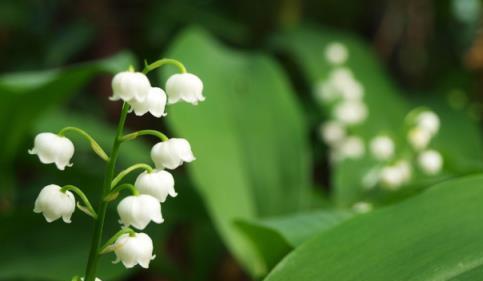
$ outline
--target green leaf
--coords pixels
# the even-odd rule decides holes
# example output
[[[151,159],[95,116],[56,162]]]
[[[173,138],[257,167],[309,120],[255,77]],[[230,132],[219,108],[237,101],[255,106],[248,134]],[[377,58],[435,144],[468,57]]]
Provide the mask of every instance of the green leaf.
[[[17,150],[32,126],[34,121],[46,111],[51,108],[66,100],[88,82],[90,78],[100,73],[114,73],[126,69],[129,65],[134,63],[133,57],[128,53],[121,53],[106,59],[77,65],[60,69],[20,73],[6,74],[0,76],[0,95],[2,98],[0,105],[0,130],[3,136],[0,140],[0,165],[7,168],[2,169],[1,177],[8,177],[11,172],[9,169],[10,163],[15,157]],[[0,192],[12,191],[13,186],[1,184],[0,188]]]
[[[483,244],[481,240],[483,213],[483,176],[478,175],[445,182],[435,186],[417,196],[395,205],[356,217],[306,242],[285,258],[267,277],[265,281],[302,280],[336,280],[340,281],[357,280],[397,280],[479,280],[483,278],[481,267],[483,263]]]
[[[237,224],[246,235],[251,238],[259,253],[263,258],[268,266],[271,268],[277,264],[283,257],[300,244],[317,234],[332,228],[350,218],[352,214],[346,211],[328,210],[322,210],[303,213],[299,213],[285,216],[259,220],[260,221],[238,221]]]
[[[234,219],[253,219],[261,216],[281,214],[301,209],[307,206],[310,177],[310,155],[307,143],[307,132],[301,112],[286,77],[275,62],[264,55],[243,53],[225,48],[200,29],[190,29],[178,38],[168,54],[168,57],[177,58],[185,64],[190,72],[200,76],[205,86],[206,101],[195,107],[188,104],[177,104],[171,107],[167,119],[176,136],[186,138],[191,142],[197,160],[187,166],[223,238],[232,252],[253,275],[263,274],[268,270],[250,244],[234,225]]]

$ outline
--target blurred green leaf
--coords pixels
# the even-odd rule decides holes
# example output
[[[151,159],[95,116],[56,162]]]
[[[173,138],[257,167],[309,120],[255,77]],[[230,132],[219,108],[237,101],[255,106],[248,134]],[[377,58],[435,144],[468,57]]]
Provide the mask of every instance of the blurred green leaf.
[[[483,176],[479,175],[448,181],[437,185],[420,194],[399,204],[356,217],[306,242],[289,255],[275,268],[265,280],[270,281],[293,280],[370,280],[374,281],[381,280],[481,280],[483,276],[480,268],[483,257],[483,244],[481,240],[483,213]]]
[[[260,54],[249,54],[230,50],[220,45],[204,32],[198,29],[190,29],[177,39],[167,56],[181,60],[187,66],[189,71],[199,75],[204,82],[206,101],[196,107],[186,104],[177,104],[170,108],[167,120],[178,137],[185,137],[190,141],[198,160],[187,166],[223,238],[232,252],[253,275],[265,274],[268,268],[257,255],[249,241],[234,226],[234,219],[245,219],[249,220],[262,216],[281,214],[302,209],[308,205],[308,195],[310,183],[310,155],[307,143],[307,134],[301,110],[298,106],[286,77],[272,60]]]
[[[0,140],[0,166],[5,167],[1,172],[0,177],[11,177],[10,163],[17,152],[18,147],[22,142],[35,120],[43,113],[67,99],[95,75],[101,73],[114,73],[126,69],[129,65],[134,63],[133,57],[128,53],[120,53],[109,58],[101,60],[60,69],[34,72],[6,74],[0,76],[0,94],[2,101],[0,104],[0,128],[3,136]],[[0,193],[13,189],[11,185],[4,185],[3,182],[0,188]]]
[[[0,280],[10,280],[14,279],[27,280],[43,280],[62,281],[69,280],[75,275],[83,275],[87,258],[91,237],[90,233],[87,220],[81,212],[75,212],[72,224],[65,224],[59,221],[48,224],[43,217],[28,210],[0,216],[0,240],[8,244],[3,245],[0,254]],[[99,267],[99,275],[104,280],[116,280],[126,272],[122,265],[111,265],[110,263],[114,258],[113,254],[102,258]],[[109,230],[113,230],[112,225]]]

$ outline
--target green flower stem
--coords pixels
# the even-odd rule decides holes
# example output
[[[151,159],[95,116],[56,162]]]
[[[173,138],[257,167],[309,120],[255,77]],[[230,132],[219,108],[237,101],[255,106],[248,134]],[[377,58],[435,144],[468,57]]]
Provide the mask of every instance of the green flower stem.
[[[77,205],[79,209],[89,215],[95,219],[97,219],[97,215],[94,209],[89,201],[87,197],[82,191],[82,190],[77,187],[73,185],[66,185],[61,188],[61,192],[72,191],[79,196],[78,197],[82,200],[85,205],[85,207],[82,206],[78,204]]]
[[[150,135],[154,136],[158,138],[162,141],[167,141],[169,138],[164,134],[156,130],[141,130],[139,131],[125,135],[121,138],[121,140],[122,142],[135,139],[136,138],[139,136],[146,135]]]
[[[112,190],[104,199],[104,201],[110,202],[116,199],[121,191],[127,189],[129,189],[133,195],[139,195],[139,191],[137,190],[133,184],[126,183],[117,186],[114,188]]]
[[[98,210],[98,219],[95,224],[93,238],[89,255],[85,276],[85,281],[95,281],[96,275],[97,265],[99,257],[99,251],[101,244],[106,213],[109,202],[100,199]],[[122,142],[121,137],[123,133],[126,120],[129,109],[129,105],[125,102],[122,108],[115,138],[113,144],[110,158],[107,164],[105,177],[103,185],[103,193],[101,198],[104,199],[109,194],[111,187],[111,183],[114,175],[117,158],[118,158],[119,148]]]
[[[75,132],[79,134],[83,137],[90,143],[91,147],[96,154],[101,158],[106,161],[110,160],[108,156],[105,152],[101,147],[95,140],[95,139],[82,129],[75,127],[66,127],[59,131],[58,135],[60,136],[64,136],[66,132],[71,131]]]
[[[111,245],[115,243],[119,237],[120,237],[125,234],[129,234],[131,236],[135,236],[136,234],[136,232],[132,229],[128,227],[124,228],[119,231],[114,235],[100,248],[99,255],[101,255],[109,252],[113,250],[112,249]]]
[[[164,58],[166,59],[160,59],[150,64],[147,64],[146,60],[145,62],[145,66],[143,70],[143,73],[146,74],[153,70],[154,70],[164,65],[168,64],[172,64],[178,67],[181,73],[186,73],[187,71],[184,65],[180,62],[174,59],[170,59]]]
[[[123,178],[133,171],[137,169],[143,169],[149,172],[150,174],[153,170],[154,169],[150,166],[146,164],[142,163],[138,163],[131,166],[120,172],[113,180],[111,184],[111,188],[115,187]]]

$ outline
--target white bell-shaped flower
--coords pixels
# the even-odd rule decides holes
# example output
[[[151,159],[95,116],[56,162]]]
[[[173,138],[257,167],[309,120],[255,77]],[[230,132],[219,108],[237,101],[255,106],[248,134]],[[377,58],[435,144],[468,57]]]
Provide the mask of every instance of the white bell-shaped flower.
[[[113,96],[110,99],[114,101],[121,100],[128,102],[135,100],[139,102],[143,102],[147,97],[151,87],[149,80],[146,75],[140,72],[136,72],[124,71],[126,72],[121,72],[115,75],[112,81]]]
[[[125,226],[132,226],[140,230],[142,230],[152,221],[159,224],[164,222],[161,212],[161,206],[158,200],[152,196],[143,194],[135,195],[129,196],[123,199],[119,204],[117,208],[118,213],[120,217],[120,222]]]
[[[149,112],[154,116],[160,118],[158,117],[166,116],[165,110],[167,98],[165,92],[160,88],[156,87],[152,87],[149,91],[147,96],[144,101],[139,101],[135,99],[128,102],[131,107],[131,109],[137,116],[141,116]]]
[[[329,121],[324,123],[323,123],[320,128],[321,137],[327,144],[331,145],[335,145],[340,142],[344,139],[346,135],[346,131],[344,125],[337,121]]]
[[[68,191],[62,192],[60,186],[53,184],[43,187],[35,202],[34,211],[36,213],[42,213],[48,223],[52,222],[60,218],[62,218],[65,223],[71,223],[71,217],[75,210],[76,205],[75,198],[72,192]]]
[[[428,131],[419,127],[415,127],[409,131],[407,137],[409,142],[413,148],[417,150],[421,150],[426,148],[430,142],[432,138],[431,133]]]
[[[168,96],[168,103],[173,104],[181,100],[195,105],[200,102],[205,100],[205,98],[202,94],[203,88],[203,84],[201,80],[195,75],[190,73],[183,73],[181,74],[174,74],[167,80],[166,85],[166,92]]]
[[[189,143],[187,140],[180,138],[172,138],[166,141],[158,143],[154,145],[151,151],[151,157],[157,168],[161,169],[165,168],[170,169],[174,169],[183,164],[183,162],[191,162],[196,159],[193,154]]]
[[[114,252],[116,256],[114,263],[122,262],[126,268],[131,268],[138,264],[144,268],[149,268],[149,262],[155,258],[153,254],[153,243],[151,239],[147,234],[143,233],[138,233],[134,234],[125,234],[119,237],[114,244]]]
[[[440,172],[442,168],[443,164],[443,159],[441,155],[438,151],[434,150],[426,150],[421,153],[418,158],[418,163],[423,172],[429,175],[434,175]]]
[[[329,80],[330,81],[319,81],[315,86],[315,90],[314,88],[316,98],[318,98],[322,103],[326,104],[330,103],[334,101],[339,97],[340,93],[336,88],[333,83]]]
[[[406,160],[401,160],[396,163],[392,165],[384,167],[381,171],[380,178],[381,183],[387,188],[391,190],[396,190],[403,184],[410,180],[411,176],[411,166]]]
[[[349,54],[346,46],[343,44],[339,42],[332,42],[326,47],[325,52],[325,56],[328,62],[335,65],[341,64],[345,63],[347,59]]]
[[[335,107],[334,111],[334,115],[335,119],[345,124],[350,125],[354,125],[362,123],[367,118],[368,114],[368,110],[366,105],[362,101],[356,100],[345,100],[340,103]]]
[[[432,111],[427,110],[429,111],[424,111],[418,114],[417,118],[416,116],[417,127],[420,128],[425,131],[429,132],[430,136],[435,134],[439,131],[440,125],[440,120],[437,114]]]
[[[73,143],[66,137],[51,133],[45,132],[47,133],[41,133],[36,136],[34,142],[34,146],[30,151],[29,149],[29,154],[36,154],[41,162],[45,164],[55,163],[58,169],[64,170],[67,165],[69,167],[73,165],[70,162],[75,150]]]
[[[393,140],[388,136],[382,135],[383,136],[378,136],[372,139],[370,143],[370,149],[372,154],[376,159],[384,161],[389,159],[394,155],[394,151],[395,149]]]
[[[168,195],[176,198],[177,194],[174,188],[174,184],[175,184],[173,176],[168,172],[164,170],[156,170],[150,173],[146,171],[140,174],[137,178],[135,182],[136,187],[140,193],[150,195],[156,198],[161,202],[165,202]]]
[[[334,160],[353,159],[357,159],[363,156],[365,152],[365,148],[363,140],[359,137],[351,136],[344,139],[340,144],[335,147],[334,153],[332,156]]]

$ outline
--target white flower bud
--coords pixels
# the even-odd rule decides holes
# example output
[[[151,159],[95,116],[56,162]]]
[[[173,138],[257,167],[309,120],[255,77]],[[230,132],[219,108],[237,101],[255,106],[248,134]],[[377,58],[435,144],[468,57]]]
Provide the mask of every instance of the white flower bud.
[[[135,100],[139,102],[143,102],[146,99],[151,88],[150,82],[149,81],[145,74],[138,72],[133,72],[127,71],[125,72],[121,72],[115,75],[112,81],[113,96],[110,99],[114,101],[121,100],[128,102]]]
[[[431,111],[425,111],[420,113],[419,114],[416,119],[417,124],[417,128],[418,127],[425,131],[429,132],[430,136],[435,134],[439,131],[440,125],[440,120],[437,114]]]
[[[419,155],[418,159],[418,163],[421,168],[425,173],[430,175],[434,175],[440,172],[442,168],[443,164],[443,159],[441,155],[438,151],[432,150],[426,150],[428,151],[424,151]]]
[[[71,167],[72,165],[70,161],[74,153],[74,145],[68,138],[51,133],[39,133],[35,138],[34,142],[34,146],[30,151],[29,149],[29,154],[36,154],[41,162],[45,164],[55,163],[55,164],[59,170],[64,170],[66,166]]]
[[[344,127],[340,122],[334,121],[328,121],[321,125],[320,130],[321,136],[324,141],[328,144],[331,145],[335,145],[339,142],[340,142],[344,139],[346,135],[346,131]]]
[[[193,154],[189,143],[187,140],[180,138],[172,138],[166,141],[158,143],[154,145],[151,151],[151,157],[157,168],[161,169],[165,168],[170,169],[174,169],[178,167],[184,163],[182,162],[191,162],[196,159]]]
[[[42,213],[48,223],[52,222],[62,217],[63,221],[66,223],[70,223],[72,214],[74,213],[76,204],[74,195],[69,191],[62,192],[60,186],[53,184],[43,187],[35,202],[34,211],[36,213]]]
[[[356,203],[352,206],[353,211],[360,214],[363,213],[367,213],[371,211],[372,211],[373,207],[374,206],[370,203],[361,201]]]
[[[152,196],[143,194],[139,195],[129,196],[123,199],[119,204],[117,208],[118,213],[120,217],[120,222],[125,226],[129,226],[131,225],[137,229],[142,230],[152,221],[159,224],[164,222],[161,212],[161,206],[158,200]]]
[[[158,117],[166,116],[165,110],[166,102],[167,98],[165,93],[162,89],[157,87],[152,87],[149,91],[147,96],[144,101],[141,102],[134,99],[129,102],[131,109],[137,116],[141,116],[149,112],[154,116],[160,118]]]
[[[390,137],[386,136],[378,136],[374,138],[373,138],[370,143],[370,149],[372,154],[376,159],[381,160],[387,160],[391,158],[394,154],[394,143],[392,139]]]
[[[362,102],[357,100],[346,100],[338,104],[334,110],[334,115],[335,119],[345,124],[352,125],[359,124],[363,122],[367,118],[368,112],[366,105]]]
[[[190,73],[184,73],[180,74],[174,74],[167,80],[166,85],[166,90],[168,97],[168,103],[173,104],[181,100],[195,105],[199,102],[204,101],[205,97],[202,95],[203,85],[202,81],[195,75]]]
[[[348,57],[348,51],[345,45],[339,42],[332,42],[326,47],[325,52],[325,56],[328,62],[335,65],[345,63]]]
[[[153,243],[151,239],[147,234],[143,233],[137,233],[132,236],[129,234],[125,234],[119,237],[114,244],[114,250],[116,257],[115,263],[121,261],[126,268],[131,268],[138,264],[144,268],[149,268],[150,261],[154,259],[153,252]]]
[[[430,132],[421,128],[417,127],[412,129],[408,132],[408,140],[412,147],[417,150],[421,150],[427,147],[432,137]]]
[[[145,171],[138,176],[136,180],[135,185],[139,192],[143,194],[151,195],[157,199],[161,202],[165,202],[168,195],[176,198],[177,194],[174,188],[174,184],[175,184],[173,176],[169,172],[162,170],[156,170],[150,173]]]
[[[352,136],[345,139],[337,146],[335,150],[337,158],[342,159],[348,158],[355,159],[359,158],[363,156],[365,152],[365,149],[364,144],[361,138],[353,136]]]

